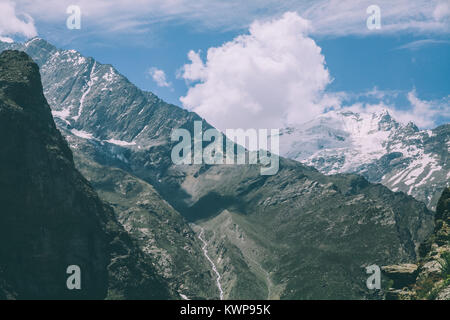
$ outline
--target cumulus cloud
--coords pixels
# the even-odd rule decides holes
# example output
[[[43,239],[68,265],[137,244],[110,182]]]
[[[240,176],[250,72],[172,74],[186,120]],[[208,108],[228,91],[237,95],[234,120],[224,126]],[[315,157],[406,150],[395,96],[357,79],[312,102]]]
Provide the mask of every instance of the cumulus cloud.
[[[250,26],[249,33],[238,37],[218,47],[210,48],[203,63],[199,53],[191,51],[188,56],[191,62],[183,67],[182,78],[193,83],[185,96],[180,99],[185,107],[197,113],[219,129],[234,128],[278,128],[290,123],[299,123],[310,119],[322,112],[327,104],[334,103],[334,99],[323,94],[325,88],[331,81],[320,47],[308,35],[310,23],[293,12],[287,12],[279,19],[267,21],[256,21]]]
[[[153,67],[148,70],[148,73],[157,84],[160,87],[170,87],[171,85],[172,84],[168,82],[166,78],[166,75],[164,71],[155,67]]]
[[[2,0],[0,3],[0,40],[6,42],[13,42],[12,36],[22,36],[28,38],[33,37],[37,35],[37,31],[35,27],[33,19],[28,14],[21,12],[19,15],[16,11],[15,5],[12,1],[6,0]]]

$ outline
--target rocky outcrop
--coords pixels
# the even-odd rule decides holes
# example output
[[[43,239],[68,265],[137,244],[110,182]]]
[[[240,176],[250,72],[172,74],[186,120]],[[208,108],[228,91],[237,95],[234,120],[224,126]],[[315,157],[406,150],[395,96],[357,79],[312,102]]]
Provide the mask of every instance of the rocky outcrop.
[[[438,202],[435,218],[435,227],[434,231],[428,239],[422,243],[419,249],[421,256],[417,265],[412,264],[404,265],[385,266],[382,269],[385,275],[392,280],[391,288],[387,291],[386,298],[399,300],[420,299],[429,299],[450,300],[450,193],[450,188],[446,188],[443,192]]]
[[[81,174],[75,169],[71,151],[55,125],[50,109],[44,96],[38,67],[27,54],[17,51],[3,51],[0,56],[0,299],[71,299],[136,298],[166,298],[170,296],[164,283],[154,275],[151,262],[144,259],[134,243],[115,218],[112,209],[104,204]],[[81,289],[69,290],[66,283],[68,277],[67,268],[72,265],[78,266],[81,271]]]
[[[386,266],[382,267],[383,273],[388,277],[393,280],[393,287],[400,289],[413,283],[417,276],[418,266],[414,264],[402,264],[400,265],[394,265]]]

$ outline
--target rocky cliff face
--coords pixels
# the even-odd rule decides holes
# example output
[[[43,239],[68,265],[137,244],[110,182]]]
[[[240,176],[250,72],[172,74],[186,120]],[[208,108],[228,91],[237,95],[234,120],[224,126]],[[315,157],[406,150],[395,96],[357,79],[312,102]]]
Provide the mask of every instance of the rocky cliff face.
[[[37,299],[61,299],[84,298],[90,299],[117,298],[166,298],[170,296],[166,286],[153,272],[150,261],[145,261],[141,253],[114,217],[113,211],[101,201],[83,176],[75,169],[71,151],[55,125],[43,91],[38,66],[25,53],[16,51],[3,51],[0,57],[0,298]],[[66,281],[69,275],[65,272],[69,265],[78,265],[81,270],[81,290],[67,290]]]
[[[34,58],[40,67],[45,95],[52,109],[52,113],[59,130],[63,133],[75,155],[75,164],[98,191],[103,200],[111,204],[118,219],[136,239],[145,257],[153,262],[159,276],[166,279],[177,296],[212,298],[219,297],[209,264],[203,255],[200,242],[181,215],[159,196],[158,192],[149,184],[142,180],[130,170],[130,150],[138,150],[143,147],[166,144],[172,128],[192,119],[200,119],[197,115],[167,104],[151,93],[141,91],[109,65],[104,65],[73,50],[59,50],[44,40],[36,38],[24,44],[11,44],[7,47],[25,51]],[[159,158],[157,154],[152,154],[152,158],[161,163],[171,159]],[[148,164],[152,171],[161,172],[161,165],[154,166]],[[129,171],[114,170],[118,167]]]
[[[392,286],[388,291],[386,295],[386,299],[395,299],[408,300],[412,299],[443,300],[450,300],[450,188],[446,188],[443,192],[438,202],[436,216],[436,225],[434,230],[430,237],[420,246],[420,258],[416,264],[398,265],[384,267],[383,270],[387,277],[391,279]]]

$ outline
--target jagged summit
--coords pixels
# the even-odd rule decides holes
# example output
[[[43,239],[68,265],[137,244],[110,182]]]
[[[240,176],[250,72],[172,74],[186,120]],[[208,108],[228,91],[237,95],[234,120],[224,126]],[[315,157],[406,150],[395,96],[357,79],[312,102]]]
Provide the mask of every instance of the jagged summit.
[[[5,50],[0,55],[0,86],[5,97],[18,102],[23,107],[32,107],[43,103],[45,99],[44,95],[42,93],[42,86],[38,67],[26,53],[15,50]],[[24,95],[24,91],[29,93],[28,95]]]
[[[13,83],[23,83],[28,82],[36,76],[39,72],[37,65],[33,61],[25,52],[16,50],[6,50],[0,53],[0,81],[8,82]]]
[[[348,173],[356,173],[364,175],[371,182],[380,182],[395,191],[402,191],[426,203],[434,211],[438,199],[438,195],[450,177],[450,170],[448,156],[450,141],[448,127],[444,125],[432,130],[420,130],[412,121],[405,125],[397,121],[390,114],[388,110],[372,113],[358,113],[351,111],[330,111],[307,123],[283,131],[280,140],[281,155],[294,159],[315,167],[325,174]]]

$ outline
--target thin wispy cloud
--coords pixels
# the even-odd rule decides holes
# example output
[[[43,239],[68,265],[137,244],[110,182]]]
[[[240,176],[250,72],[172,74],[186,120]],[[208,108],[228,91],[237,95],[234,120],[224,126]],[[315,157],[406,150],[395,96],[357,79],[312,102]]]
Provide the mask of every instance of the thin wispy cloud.
[[[370,35],[375,33],[380,34],[390,34],[402,32],[437,33],[445,34],[450,32],[450,15],[445,5],[445,1],[437,0],[433,1],[383,0],[376,1],[370,0],[357,1],[349,0],[326,0],[322,1],[316,1],[309,7],[300,13],[305,18],[313,21],[314,30],[316,34],[340,36],[349,35]],[[369,6],[375,4],[380,8],[381,20],[381,28],[376,30],[369,30],[366,26],[366,21],[368,17],[366,10]]]
[[[114,1],[106,0],[78,0],[77,5],[81,8],[86,27],[100,34],[121,33],[128,34],[135,33],[154,32],[154,26],[169,23],[190,24],[193,28],[202,30],[244,30],[255,20],[271,19],[275,17],[281,17],[286,11],[295,11],[303,18],[311,21],[312,35],[333,36],[381,34],[391,34],[400,32],[429,33],[445,34],[450,33],[450,13],[447,0],[418,0],[414,1],[404,0],[379,0],[375,2],[381,8],[381,29],[375,31],[367,29],[366,22],[368,15],[366,11],[367,7],[374,4],[372,0],[355,1],[351,0],[307,0],[303,1],[291,0],[280,1],[276,0],[241,1],[203,0],[194,1],[188,0],[142,0],[138,1],[118,0]],[[16,0],[16,7],[22,12],[27,13],[37,21],[45,25],[62,25],[67,17],[66,8],[74,2],[71,0]]]
[[[450,41],[448,40],[425,39],[424,39],[423,40],[419,40],[410,42],[404,45],[395,48],[395,50],[418,50],[424,47],[426,47],[436,45],[450,45]]]

